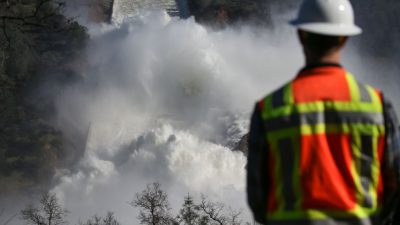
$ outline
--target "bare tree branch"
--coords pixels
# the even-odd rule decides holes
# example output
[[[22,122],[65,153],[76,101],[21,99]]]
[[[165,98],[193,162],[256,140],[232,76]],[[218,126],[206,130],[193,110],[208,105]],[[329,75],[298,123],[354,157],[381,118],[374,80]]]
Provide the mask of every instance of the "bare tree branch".
[[[225,206],[221,203],[215,203],[207,200],[207,198],[203,195],[202,194],[201,201],[201,202],[199,206],[208,217],[215,222],[220,225],[225,225],[227,219],[221,213]]]
[[[167,199],[167,194],[160,188],[160,184],[156,182],[147,185],[146,189],[142,191],[142,193],[136,195],[134,200],[130,202],[131,206],[140,208],[140,210],[138,218],[141,224],[150,225],[167,225],[172,224],[175,222],[169,212],[170,208],[169,203]]]
[[[44,194],[40,201],[40,207],[36,208],[29,204],[25,209],[21,211],[22,219],[33,225],[61,225],[66,224],[65,217],[68,211],[63,208],[58,202],[58,200],[55,194]]]
[[[243,212],[239,210],[239,211],[234,210],[230,208],[229,209],[229,224],[234,225],[240,225],[242,221],[240,220],[240,216],[242,213]]]
[[[5,221],[4,223],[3,221],[3,225],[7,225],[8,224],[16,217],[17,217],[18,213],[15,213],[15,214],[11,216],[6,220]]]

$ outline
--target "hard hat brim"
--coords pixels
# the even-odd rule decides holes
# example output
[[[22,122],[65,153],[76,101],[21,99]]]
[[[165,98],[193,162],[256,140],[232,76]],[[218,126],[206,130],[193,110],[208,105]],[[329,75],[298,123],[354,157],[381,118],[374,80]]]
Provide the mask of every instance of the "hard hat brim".
[[[362,29],[356,25],[338,24],[317,23],[315,22],[306,23],[296,20],[292,20],[294,21],[290,21],[290,24],[298,28],[298,29],[313,33],[330,36],[353,36],[358,35],[362,33]]]

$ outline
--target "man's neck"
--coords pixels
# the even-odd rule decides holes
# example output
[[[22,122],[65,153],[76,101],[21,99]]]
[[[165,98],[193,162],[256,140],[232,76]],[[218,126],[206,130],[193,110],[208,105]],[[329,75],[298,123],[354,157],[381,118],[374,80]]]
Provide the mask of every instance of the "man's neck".
[[[306,54],[306,59],[305,57],[306,62],[306,66],[310,65],[325,64],[340,64],[340,53],[338,50],[337,52],[333,52],[333,53],[322,56],[317,56],[310,54]]]

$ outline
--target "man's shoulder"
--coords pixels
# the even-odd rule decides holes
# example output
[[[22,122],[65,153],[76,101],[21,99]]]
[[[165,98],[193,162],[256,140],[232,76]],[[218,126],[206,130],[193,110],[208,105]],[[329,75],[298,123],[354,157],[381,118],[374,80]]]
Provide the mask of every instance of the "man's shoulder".
[[[353,73],[347,72],[350,76],[354,77],[354,78],[357,83],[359,87],[362,87],[367,90],[371,90],[375,92],[379,97],[381,100],[382,102],[383,100],[383,93],[380,89],[369,83],[365,82],[364,81],[359,79],[352,74]]]
[[[266,94],[261,98],[257,101],[258,103],[266,101],[268,99],[273,97],[274,96],[280,95],[284,95],[285,89],[287,89],[293,81],[294,80],[291,80],[286,82],[280,86],[279,86]]]

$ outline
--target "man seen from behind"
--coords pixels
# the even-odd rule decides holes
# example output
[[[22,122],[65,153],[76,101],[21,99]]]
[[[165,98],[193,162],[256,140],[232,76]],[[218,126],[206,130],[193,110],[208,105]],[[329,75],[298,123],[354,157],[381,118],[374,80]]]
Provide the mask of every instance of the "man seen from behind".
[[[390,103],[380,90],[360,82],[340,64],[341,50],[349,37],[360,34],[362,29],[355,25],[352,6],[348,0],[304,0],[297,19],[291,22],[298,30],[298,37],[303,48],[305,59],[305,66],[294,79],[261,100],[256,104],[252,117],[249,138],[249,151],[247,171],[247,185],[248,201],[256,221],[262,224],[277,225],[366,225],[400,224],[395,218],[399,218],[400,158],[400,140],[399,125],[394,111]]]

